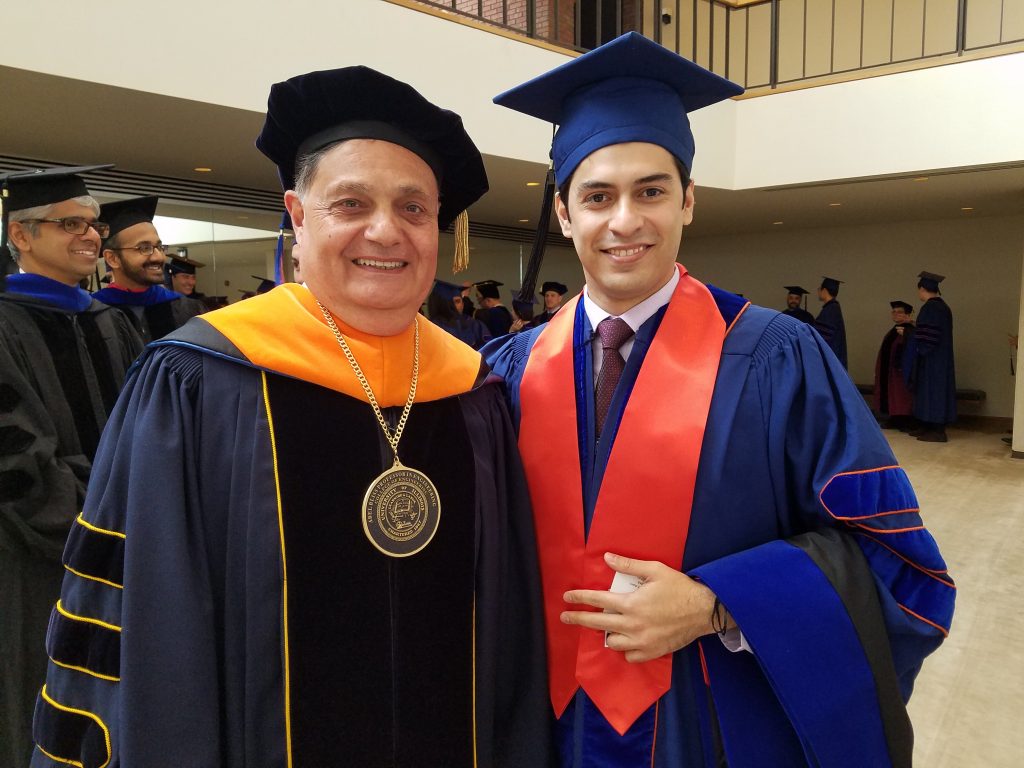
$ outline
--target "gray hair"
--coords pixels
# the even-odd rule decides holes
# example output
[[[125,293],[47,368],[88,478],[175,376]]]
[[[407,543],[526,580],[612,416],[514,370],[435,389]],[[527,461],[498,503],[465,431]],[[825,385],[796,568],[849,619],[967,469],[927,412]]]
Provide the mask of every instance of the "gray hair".
[[[294,189],[301,201],[305,197],[315,176],[322,158],[342,141],[337,141],[303,155],[296,159]]]
[[[28,222],[23,224],[33,237],[38,237],[39,223],[35,221],[27,221],[34,219],[49,219],[58,202],[45,205],[11,211],[8,215],[9,223],[16,223]],[[92,196],[86,195],[72,198],[73,202],[91,209],[94,215],[99,216],[100,205]],[[15,245],[8,236],[8,245],[13,260],[17,263],[20,259],[20,253]]]

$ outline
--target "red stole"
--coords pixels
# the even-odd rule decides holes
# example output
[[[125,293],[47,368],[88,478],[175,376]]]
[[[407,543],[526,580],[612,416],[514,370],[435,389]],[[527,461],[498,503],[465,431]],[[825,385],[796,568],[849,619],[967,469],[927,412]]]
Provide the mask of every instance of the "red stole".
[[[608,721],[623,735],[637,718],[670,689],[672,655],[640,664],[627,663],[623,653],[604,648],[603,633],[563,624],[558,616],[570,607],[561,599],[566,590],[580,588],[608,590],[614,574],[602,560],[606,551],[681,568],[701,447],[725,334],[725,323],[708,289],[680,267],[681,278],[642,365],[622,417],[598,496],[588,539],[585,535],[573,368],[573,327],[579,295],[552,318],[534,344],[520,387],[522,417],[519,442],[534,511],[544,595],[551,701],[559,717],[581,685]]]

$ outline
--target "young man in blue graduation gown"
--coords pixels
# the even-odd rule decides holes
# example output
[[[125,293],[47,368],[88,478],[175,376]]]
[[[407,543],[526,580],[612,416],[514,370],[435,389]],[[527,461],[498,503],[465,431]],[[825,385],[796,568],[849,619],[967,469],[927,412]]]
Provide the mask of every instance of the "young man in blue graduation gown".
[[[955,590],[933,540],[922,525],[913,491],[860,395],[833,353],[807,325],[695,280],[675,259],[695,202],[689,175],[694,150],[686,113],[740,92],[738,87],[632,33],[496,98],[496,102],[558,124],[552,154],[559,192],[556,210],[564,234],[573,238],[586,278],[586,289],[542,328],[492,342],[483,350],[493,369],[506,377],[537,526],[548,638],[549,688],[564,768],[763,766],[908,766],[913,748],[905,705],[923,658],[937,647],[949,629]]]
[[[167,289],[163,284],[165,277],[166,250],[153,223],[158,201],[156,195],[107,203],[101,207],[100,218],[111,228],[102,245],[102,255],[113,275],[112,284],[92,294],[95,299],[116,308],[124,314],[147,343],[165,336],[180,327],[190,318],[201,313],[202,307],[179,293]]]
[[[66,549],[70,567],[46,640],[52,662],[36,708],[34,766],[351,766],[385,768],[548,765],[542,613],[531,515],[500,380],[488,377],[479,354],[416,314],[435,276],[439,231],[488,189],[482,159],[457,116],[430,103],[408,85],[361,66],[306,74],[273,86],[258,148],[277,164],[302,257],[305,286],[291,283],[192,321],[170,337],[153,343],[131,379],[105,434],[88,498]]]
[[[924,442],[947,442],[946,425],[956,421],[956,396],[952,312],[941,296],[939,285],[946,277],[925,271],[919,273],[918,292],[923,305],[919,314],[915,333],[908,352],[912,369],[911,378],[914,396],[913,414],[921,423],[921,427],[909,433]]]
[[[840,304],[837,299],[841,281],[832,278],[824,277],[818,292],[819,298],[823,303],[822,308],[814,322],[814,326],[844,368],[848,368],[847,351],[847,344],[844,321]]]
[[[26,766],[32,750],[31,723],[34,701],[46,675],[45,626],[65,572],[60,558],[68,532],[81,508],[101,433],[131,364],[142,349],[140,338],[117,312],[91,298],[78,284],[94,272],[105,225],[96,220],[99,207],[79,175],[98,166],[9,174],[0,179],[5,195],[0,247],[6,252],[8,237],[17,273],[0,278],[0,659],[0,766]]]

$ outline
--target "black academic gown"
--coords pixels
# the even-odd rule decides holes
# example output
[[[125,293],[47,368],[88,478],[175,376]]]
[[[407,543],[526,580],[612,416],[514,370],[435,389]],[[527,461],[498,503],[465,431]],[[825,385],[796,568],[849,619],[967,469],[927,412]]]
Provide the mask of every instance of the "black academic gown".
[[[490,308],[482,308],[477,310],[475,317],[486,325],[490,332],[492,338],[497,338],[508,333],[513,321],[511,314],[507,308],[501,305]]]
[[[114,307],[125,315],[146,343],[162,338],[183,325],[192,317],[205,312],[205,307],[199,302],[167,289],[157,284],[142,292],[133,292],[109,286],[92,294],[96,300]]]
[[[361,526],[362,497],[372,479],[391,464],[390,450],[368,403],[316,384],[257,366],[206,319],[239,309],[289,329],[288,347],[308,341],[268,299],[306,289],[290,285],[192,321],[175,335],[151,346],[119,402],[101,446],[81,525],[73,532],[65,555],[80,575],[68,575],[47,641],[53,660],[36,712],[34,767],[55,765],[46,754],[91,765],[126,766],[466,766],[547,766],[550,750],[539,582],[528,497],[500,384],[481,375],[468,391],[413,406],[398,450],[404,463],[427,473],[443,503],[438,533],[422,553],[402,559],[386,557],[370,545]],[[330,335],[317,364],[342,367],[345,361]],[[391,408],[384,415],[394,427],[400,408]]]
[[[551,312],[546,310],[535,317],[528,325],[529,328],[533,328],[545,324],[551,320],[560,308],[560,307]]]
[[[461,314],[453,315],[450,322],[440,318],[431,321],[435,324],[474,349],[479,349],[492,338],[491,333],[485,324],[472,317]]]
[[[908,347],[908,354],[913,362],[912,384],[914,395],[914,416],[921,421],[934,424],[947,424],[956,421],[956,390],[953,345],[952,314],[948,305],[939,297],[933,297],[924,303],[919,315],[913,340]]]
[[[0,283],[0,420],[0,660],[0,766],[24,766],[31,755],[31,720],[34,701],[46,674],[45,627],[65,573],[60,558],[71,523],[80,510],[100,434],[124,380],[126,371],[141,349],[141,341],[119,314],[98,302],[88,303],[82,311],[60,306]],[[72,299],[79,289],[63,287]]]
[[[808,311],[800,307],[792,309],[788,308],[781,313],[790,316],[805,323],[813,325],[815,322],[814,316]]]
[[[831,299],[823,305],[822,309],[814,323],[815,328],[839,360],[844,368],[848,368],[845,326],[840,305],[837,300]]]

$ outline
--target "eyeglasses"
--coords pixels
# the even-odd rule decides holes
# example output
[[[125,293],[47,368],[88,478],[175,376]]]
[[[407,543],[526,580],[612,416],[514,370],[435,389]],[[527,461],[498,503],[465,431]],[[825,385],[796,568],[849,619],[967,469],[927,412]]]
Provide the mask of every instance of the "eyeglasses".
[[[81,217],[63,217],[65,218],[47,219],[24,219],[23,221],[29,222],[50,223],[60,224],[67,233],[75,235],[85,235],[90,228],[94,229],[101,238],[105,238],[109,235],[110,228],[108,224],[96,221],[90,221]]]
[[[153,244],[146,242],[134,246],[115,248],[108,248],[107,250],[121,251],[126,250],[133,250],[138,251],[141,255],[146,256],[152,255],[155,250],[159,250],[161,254],[166,254],[168,246],[161,243]]]

